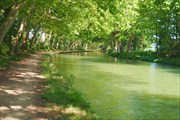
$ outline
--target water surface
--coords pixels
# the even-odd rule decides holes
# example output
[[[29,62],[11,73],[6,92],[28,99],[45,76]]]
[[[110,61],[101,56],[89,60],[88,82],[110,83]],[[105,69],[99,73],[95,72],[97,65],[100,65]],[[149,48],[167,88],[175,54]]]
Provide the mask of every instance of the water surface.
[[[91,103],[92,107],[101,118],[106,120],[179,120],[180,118],[180,68],[167,65],[161,65],[156,63],[140,62],[142,61],[125,60],[114,58],[98,53],[85,53],[81,54],[65,54],[57,55],[53,57],[53,61],[56,65],[60,71],[61,71],[65,74],[72,74],[76,77],[75,86],[78,90],[82,92],[87,100]]]

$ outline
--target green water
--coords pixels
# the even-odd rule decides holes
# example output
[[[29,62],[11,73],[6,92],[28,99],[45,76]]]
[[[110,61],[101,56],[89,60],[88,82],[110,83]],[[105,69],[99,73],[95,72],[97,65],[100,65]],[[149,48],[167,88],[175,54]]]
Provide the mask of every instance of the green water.
[[[82,54],[64,54],[53,56],[53,61],[59,69],[61,71],[65,74],[72,74],[76,77],[75,86],[77,89],[83,93],[85,98],[90,102],[92,107],[100,117],[104,120],[180,120],[180,68],[166,65],[161,65],[154,63],[143,62],[130,60],[119,60],[115,58],[112,58],[106,55],[96,53],[84,53]]]

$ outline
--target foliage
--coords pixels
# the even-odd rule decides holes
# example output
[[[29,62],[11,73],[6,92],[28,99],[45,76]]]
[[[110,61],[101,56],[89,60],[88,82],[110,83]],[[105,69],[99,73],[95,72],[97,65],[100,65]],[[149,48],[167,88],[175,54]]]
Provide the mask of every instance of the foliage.
[[[162,57],[158,56],[156,52],[152,51],[135,51],[130,54],[128,53],[122,53],[110,51],[109,52],[108,54],[111,56],[125,59],[130,59],[139,60],[151,62],[161,63],[166,64],[180,66],[180,58],[178,57],[174,58],[166,57]]]
[[[4,67],[8,66],[11,61],[15,61],[19,60],[17,57],[13,56],[14,57],[6,56],[1,56],[0,59],[0,67]]]
[[[20,55],[13,55],[11,56],[4,54],[1,53],[0,60],[0,68],[9,66],[10,63],[20,61],[22,58],[27,57],[30,55],[28,53],[24,53]]]
[[[13,15],[15,18],[12,25],[10,23],[13,21],[9,21],[9,25],[11,26],[1,44],[5,44],[7,48],[6,50],[2,47],[1,53],[6,54],[20,54],[26,51],[31,51],[51,49],[72,50],[87,50],[94,49],[106,51],[110,49],[115,52],[126,52],[130,53],[141,49],[142,51],[153,43],[157,45],[155,48],[158,55],[161,56],[177,57],[180,53],[179,28],[179,11],[180,5],[178,0],[160,0],[162,1],[154,0],[107,0],[76,0],[78,1],[70,0],[45,0],[41,1],[37,0],[20,0],[16,1],[12,0],[4,0],[0,2],[1,9],[0,12],[0,23],[2,23],[0,33],[5,34],[1,31],[8,27],[3,28],[3,22],[8,23],[9,18],[9,14],[14,10]],[[12,8],[18,8],[15,10]]]

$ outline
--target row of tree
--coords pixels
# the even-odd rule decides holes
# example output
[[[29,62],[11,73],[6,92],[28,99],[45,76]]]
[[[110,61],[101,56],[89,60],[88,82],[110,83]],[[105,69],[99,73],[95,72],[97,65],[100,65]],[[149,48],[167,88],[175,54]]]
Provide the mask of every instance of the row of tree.
[[[102,0],[42,0],[44,1],[36,0],[0,0],[0,53],[8,54],[20,53],[27,50],[50,49],[95,49],[99,48],[103,50],[111,49],[113,51],[125,52],[130,52],[133,50],[143,50],[153,43],[156,45],[156,52],[160,55],[173,56],[177,56],[180,50],[180,46],[179,19],[179,13],[180,3],[176,0]]]

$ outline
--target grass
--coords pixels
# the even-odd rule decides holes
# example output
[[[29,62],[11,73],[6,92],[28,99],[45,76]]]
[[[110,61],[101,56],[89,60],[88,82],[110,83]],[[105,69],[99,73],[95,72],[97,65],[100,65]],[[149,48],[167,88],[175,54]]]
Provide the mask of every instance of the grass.
[[[14,56],[0,56],[0,67],[4,67],[8,66],[11,61],[15,61],[19,60],[19,58]]]
[[[168,57],[164,57],[156,55],[156,53],[152,51],[133,51],[135,52],[127,53],[111,52],[107,53],[111,56],[125,59],[136,59],[144,61],[153,62],[167,64],[171,65],[180,66],[180,57],[173,57],[175,58]]]
[[[0,54],[0,68],[7,67],[11,62],[15,61],[19,61],[21,58],[29,56],[28,55],[28,53],[24,53],[20,55],[11,55],[5,54],[7,55],[3,54]]]
[[[75,78],[71,75],[72,76],[65,76],[61,74],[46,56],[42,63],[43,71],[43,72],[46,77],[44,84],[46,87],[45,91],[42,96],[42,97],[46,102],[50,106],[48,107],[53,108],[53,106],[56,106],[56,111],[59,111],[58,114],[51,116],[52,119],[56,119],[61,120],[61,119],[66,120],[96,120],[100,118],[92,111],[89,101],[88,103],[86,99],[85,100],[82,94],[73,87],[73,83]]]

